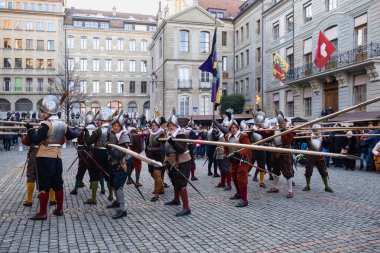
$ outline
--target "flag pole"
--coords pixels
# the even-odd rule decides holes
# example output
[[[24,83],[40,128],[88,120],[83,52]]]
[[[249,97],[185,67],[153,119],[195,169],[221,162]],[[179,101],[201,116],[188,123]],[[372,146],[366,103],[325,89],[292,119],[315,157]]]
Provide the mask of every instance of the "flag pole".
[[[215,109],[216,111],[215,105],[215,101],[214,99],[213,106],[213,113],[212,116],[214,120],[215,118]],[[215,17],[214,29],[218,28],[217,27],[217,20],[216,13],[214,17]],[[216,37],[216,34],[215,35]]]

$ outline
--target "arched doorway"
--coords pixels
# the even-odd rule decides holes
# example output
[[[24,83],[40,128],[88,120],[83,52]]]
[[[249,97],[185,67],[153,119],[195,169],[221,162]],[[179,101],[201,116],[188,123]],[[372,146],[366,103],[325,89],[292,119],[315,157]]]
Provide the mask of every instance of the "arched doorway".
[[[5,99],[0,98],[0,111],[3,112],[7,112],[11,110],[11,105],[9,101]]]
[[[33,108],[33,103],[28,99],[22,98],[24,99],[20,99],[16,101],[15,106],[15,110],[18,111],[24,111],[22,112],[31,111]]]
[[[144,116],[149,115],[150,105],[150,101],[148,101],[144,103],[143,108],[143,114],[146,115]]]
[[[137,104],[135,102],[131,102],[130,104],[129,102],[128,109],[128,114],[132,115],[130,114],[137,112],[138,110]]]
[[[111,109],[112,113],[116,112],[114,111],[119,111],[119,113],[122,108],[122,103],[118,101],[112,101],[108,103],[107,107]]]

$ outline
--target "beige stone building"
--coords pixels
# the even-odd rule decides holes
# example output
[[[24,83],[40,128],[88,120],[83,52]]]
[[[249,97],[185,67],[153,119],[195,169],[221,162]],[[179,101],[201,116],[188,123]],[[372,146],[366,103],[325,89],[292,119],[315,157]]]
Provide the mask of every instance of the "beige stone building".
[[[183,9],[171,16],[168,4],[158,11],[158,26],[151,45],[150,50],[153,64],[152,68],[155,75],[155,80],[152,84],[151,101],[152,108],[156,107],[165,117],[169,116],[173,106],[177,108],[177,114],[181,116],[196,115],[208,115],[212,114],[211,92],[212,74],[199,71],[199,67],[210,55],[215,26],[217,26],[217,50],[220,75],[220,84],[224,94],[232,94],[233,90],[234,34],[233,17],[235,16],[242,1],[194,1],[193,5]]]
[[[66,40],[66,55],[68,63],[71,67],[79,70],[83,76],[81,85],[83,91],[87,91],[87,99],[76,109],[82,112],[90,109],[95,110],[101,106],[107,106],[114,110],[121,109],[131,114],[136,112],[140,115],[148,113],[150,106],[149,98],[151,75],[151,61],[148,46],[151,42],[151,38],[156,29],[156,22],[154,16],[124,13],[118,13],[115,7],[111,12],[103,11],[83,10],[71,8],[66,10],[64,26],[64,32]]]
[[[6,1],[0,0],[0,84],[0,116],[4,117],[8,111],[19,111],[23,112],[30,111],[37,111],[38,105],[42,98],[47,92],[51,78],[54,75],[56,66],[61,63],[62,59],[63,39],[62,33],[64,10],[63,1],[57,0],[33,1],[27,0],[22,2],[9,0]]]

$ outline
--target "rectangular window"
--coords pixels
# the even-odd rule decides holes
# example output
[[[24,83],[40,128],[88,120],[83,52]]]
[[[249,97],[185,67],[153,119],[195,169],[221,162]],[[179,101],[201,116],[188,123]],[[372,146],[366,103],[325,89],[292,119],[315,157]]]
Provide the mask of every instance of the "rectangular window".
[[[204,95],[200,97],[200,115],[210,115],[210,105],[211,101],[210,100],[210,96],[208,96]]]
[[[73,58],[69,58],[67,62],[67,67],[69,71],[73,71],[75,67],[75,63]]]
[[[112,82],[110,81],[106,81],[106,89],[105,93],[112,93]]]
[[[122,39],[118,39],[117,42],[117,50],[120,51],[124,51],[124,40]]]
[[[5,78],[4,81],[4,91],[10,91],[11,89],[11,82],[9,78]]]
[[[103,29],[109,29],[109,23],[103,22],[100,23],[100,28]],[[96,26],[97,29],[98,27],[98,23],[96,22],[91,22],[90,25],[91,28],[96,28],[92,26]]]
[[[43,31],[44,29],[44,23],[42,22],[37,22],[36,30],[39,31]]]
[[[135,93],[135,81],[130,81],[129,92],[130,93]]]
[[[210,88],[210,73],[208,72],[201,72],[201,79],[200,88]]]
[[[287,30],[288,32],[292,32],[294,28],[294,21],[293,14],[289,15],[286,18],[286,24]]]
[[[80,92],[83,93],[87,93],[87,81],[80,81]]]
[[[127,30],[134,30],[134,25],[132,24],[124,24],[124,29]]]
[[[100,49],[99,44],[99,38],[95,37],[94,39],[93,37],[93,49],[95,50],[99,50]]]
[[[74,37],[72,36],[68,36],[67,39],[67,48],[70,49],[74,49]]]
[[[238,45],[239,41],[238,37],[239,39],[239,32],[240,31],[236,30],[235,35],[235,39],[236,43],[235,41],[236,45]]]
[[[31,58],[26,58],[26,68],[30,68],[28,69],[33,68],[33,59]]]
[[[45,68],[44,63],[44,59],[37,59],[37,69],[41,69]]]
[[[47,43],[47,50],[51,51],[55,50],[55,45],[54,40],[48,40]]]
[[[249,95],[249,78],[246,78],[245,81],[245,95]]]
[[[273,93],[273,106],[275,111],[277,111],[279,108],[279,104],[280,100],[279,102],[280,98],[279,93],[275,93],[274,95]]]
[[[129,51],[136,51],[136,41],[134,40],[130,40],[129,43]]]
[[[306,86],[308,87],[304,87],[303,93],[304,101],[304,108],[305,116],[307,116],[307,117],[312,115],[312,90],[310,86]]]
[[[31,39],[26,39],[26,49],[33,49],[33,40]]]
[[[154,26],[147,26],[147,30],[150,32],[155,32],[156,31],[156,27]]]
[[[136,61],[134,60],[130,60],[129,63],[129,72],[135,72],[136,70]]]
[[[22,58],[15,58],[15,68],[22,68]]]
[[[32,30],[33,29],[33,25],[32,21],[27,21],[26,24],[26,30]]]
[[[234,93],[235,95],[238,94],[238,85],[239,87],[238,82],[235,82],[234,87]]]
[[[54,31],[55,29],[54,23],[48,23],[48,31]]]
[[[36,9],[36,5],[33,3],[30,4],[30,9],[31,11],[35,11]]]
[[[305,4],[303,8],[304,20],[305,23],[310,22],[312,19],[312,3],[310,2],[306,4]]]
[[[8,9],[13,9],[13,2],[8,2]]]
[[[240,88],[239,86],[240,90],[240,94],[244,94],[244,82],[242,79],[240,82]]]
[[[23,3],[23,10],[28,10],[28,3]],[[0,6],[0,8],[1,8],[1,7]]]
[[[4,20],[3,23],[3,28],[6,29],[11,29],[11,21],[9,20]]]
[[[209,32],[201,32],[200,48],[200,52],[203,53],[208,53],[210,49],[210,36]]]
[[[240,31],[241,41],[245,40],[244,39],[244,28],[242,27],[241,26]]]
[[[228,32],[224,31],[222,33],[222,46],[227,46],[227,33]]]
[[[355,75],[354,78],[354,85],[353,89],[354,101],[354,105],[356,105],[363,102],[367,100],[367,89],[368,75],[366,74],[362,74],[360,75]],[[366,107],[362,107],[359,109],[356,110],[358,111],[366,111]]]
[[[162,36],[161,38],[160,36],[159,43],[159,57],[162,58],[163,52],[163,51]]]
[[[99,81],[93,81],[93,93],[99,93]]]
[[[87,38],[85,37],[81,37],[80,42],[80,49],[84,50],[87,49]]]
[[[42,78],[38,78],[37,81],[37,91],[42,92],[43,90],[43,79]]]
[[[256,62],[259,63],[261,62],[261,48],[260,47],[256,49]]]
[[[222,96],[226,96],[227,94],[227,86],[228,84],[227,83],[223,83],[222,86]]]
[[[222,71],[227,71],[227,56],[222,56]]]
[[[112,60],[108,59],[106,61],[106,72],[112,72]]]
[[[238,60],[239,58],[237,54],[235,57],[235,70],[238,70],[239,68],[239,61]]]
[[[292,70],[294,67],[294,56],[293,47],[289,47],[291,48],[287,48],[286,51],[286,60],[289,65],[289,68]]]
[[[261,78],[257,78],[256,81],[256,89],[257,93],[261,93]]]
[[[256,22],[256,32],[259,36],[260,33],[261,27],[261,22],[262,21],[258,20]]]
[[[29,91],[33,91],[33,79],[31,78],[26,78],[26,86],[25,88],[27,88],[24,90]]]
[[[106,40],[106,50],[108,51],[112,50],[112,39],[108,38]]]
[[[279,38],[279,24],[278,22],[274,24],[273,25],[273,31],[272,29],[273,39],[275,40]]]
[[[141,50],[142,52],[146,52],[147,50],[147,41],[146,40],[142,40],[141,43]]]
[[[87,59],[80,59],[80,71],[87,71]]]
[[[359,47],[367,45],[367,33],[368,33],[367,29],[367,25],[365,23],[365,25],[358,27],[355,28],[355,39],[356,47]]]
[[[147,93],[147,82],[146,81],[142,81],[141,84],[141,93],[143,94]]]
[[[82,21],[78,21],[74,20],[73,22],[73,26],[76,27],[82,27],[83,26],[83,22]]]
[[[45,4],[45,12],[50,12],[50,6],[47,4]]]
[[[181,30],[180,33],[180,46],[179,51],[182,52],[189,52],[189,32],[185,30]]]
[[[290,117],[294,117],[294,100],[293,91],[287,91],[286,94],[286,115],[288,115]]]
[[[240,68],[243,68],[244,66],[244,58],[243,53],[244,52],[240,53]]]
[[[4,38],[4,48],[10,48],[8,49],[12,48],[12,42],[10,38]]]
[[[124,72],[124,60],[118,60],[117,65],[117,72]]]
[[[55,69],[54,60],[55,59],[48,59],[47,62],[47,68],[51,69]]]
[[[247,48],[246,53],[246,66],[249,66],[249,62],[250,56],[249,55],[249,51]]]
[[[39,11],[43,11],[43,5],[42,4],[38,4],[37,7],[38,12]]]
[[[44,50],[44,41],[42,40],[37,40],[37,50]]]
[[[52,12],[56,12],[56,5],[52,5]]]
[[[249,30],[249,23],[246,23],[246,36],[248,39],[250,35]]]
[[[94,72],[98,72],[99,70],[99,59],[93,59],[93,70]]]
[[[118,83],[118,93],[120,94],[124,93],[124,82],[122,81],[118,81],[117,85]]]
[[[337,4],[338,0],[326,0],[326,4],[327,4],[328,11],[331,11],[337,8]]]
[[[141,61],[141,72],[147,72],[147,61]]]
[[[189,102],[189,97],[187,96],[183,97],[180,97],[180,114],[182,117],[187,116],[189,115],[189,111],[190,107]]]
[[[22,24],[24,23],[22,21],[18,21],[18,19],[15,23],[15,24],[14,28],[20,30],[24,29],[23,28]]]

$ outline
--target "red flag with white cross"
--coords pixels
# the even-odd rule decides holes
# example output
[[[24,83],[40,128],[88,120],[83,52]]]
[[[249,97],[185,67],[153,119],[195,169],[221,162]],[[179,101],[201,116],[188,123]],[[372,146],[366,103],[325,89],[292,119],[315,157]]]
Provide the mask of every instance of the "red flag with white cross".
[[[324,34],[320,31],[319,34],[317,46],[315,54],[314,63],[318,68],[323,68],[329,59],[330,57],[336,50],[335,46],[330,42]]]

